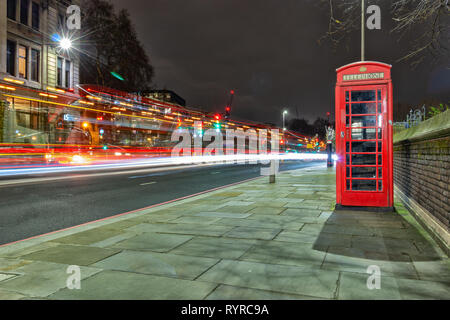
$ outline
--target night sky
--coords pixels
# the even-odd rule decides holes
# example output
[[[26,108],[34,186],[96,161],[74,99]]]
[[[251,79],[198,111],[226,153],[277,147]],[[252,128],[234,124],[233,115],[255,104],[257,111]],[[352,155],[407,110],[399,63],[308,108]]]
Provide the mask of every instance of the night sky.
[[[138,33],[138,37],[145,47],[155,69],[154,87],[173,90],[186,99],[188,106],[214,112],[223,112],[232,88],[236,91],[232,117],[236,118],[281,124],[281,109],[289,109],[289,117],[302,117],[312,120],[334,110],[334,96],[335,70],[340,66],[360,60],[360,37],[358,31],[351,35],[351,44],[348,49],[343,45],[335,52],[328,43],[319,45],[317,41],[328,28],[328,11],[318,7],[315,0],[110,0],[118,8],[127,8]],[[394,103],[398,101],[417,107],[424,99],[432,97],[447,101],[450,96],[450,64],[448,60],[432,64],[430,60],[413,71],[406,62],[394,62],[405,53],[411,39],[404,38],[400,43],[397,36],[390,33],[391,14],[389,8],[382,7],[382,30],[367,31],[366,60],[378,61],[393,64]]]

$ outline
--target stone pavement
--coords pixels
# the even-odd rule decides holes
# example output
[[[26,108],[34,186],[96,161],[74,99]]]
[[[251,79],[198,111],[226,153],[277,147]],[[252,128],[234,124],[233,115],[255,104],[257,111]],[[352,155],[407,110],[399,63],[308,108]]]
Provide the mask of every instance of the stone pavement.
[[[283,173],[277,177],[277,184],[269,184],[266,177],[169,204],[90,224],[6,246],[0,248],[0,299],[450,299],[450,261],[400,203],[396,203],[397,213],[387,213],[344,211],[334,212],[335,186],[335,172],[321,164],[319,166]],[[81,290],[71,290],[66,286],[68,265],[81,266]],[[381,289],[369,290],[367,267],[377,265],[381,272]]]

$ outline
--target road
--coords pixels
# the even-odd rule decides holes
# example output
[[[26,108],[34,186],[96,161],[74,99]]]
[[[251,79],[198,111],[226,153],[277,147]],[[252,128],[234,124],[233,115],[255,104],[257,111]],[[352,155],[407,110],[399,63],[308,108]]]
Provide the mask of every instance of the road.
[[[34,176],[11,180],[0,180],[0,245],[74,226],[187,196],[260,176],[260,167],[256,165],[212,165],[206,166],[173,170],[166,168],[143,170],[135,170],[114,172],[83,174],[76,177],[67,174],[55,176],[38,177]],[[308,166],[323,165],[323,162],[313,162],[293,161],[280,164],[280,170],[289,170]]]

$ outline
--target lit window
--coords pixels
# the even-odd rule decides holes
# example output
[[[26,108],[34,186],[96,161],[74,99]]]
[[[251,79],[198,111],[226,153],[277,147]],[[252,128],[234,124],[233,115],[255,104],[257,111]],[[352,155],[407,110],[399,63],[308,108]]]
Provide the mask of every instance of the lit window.
[[[25,46],[21,46],[20,44],[18,52],[19,53],[18,66],[18,77],[26,79],[27,77],[27,68],[28,60],[27,49]]]

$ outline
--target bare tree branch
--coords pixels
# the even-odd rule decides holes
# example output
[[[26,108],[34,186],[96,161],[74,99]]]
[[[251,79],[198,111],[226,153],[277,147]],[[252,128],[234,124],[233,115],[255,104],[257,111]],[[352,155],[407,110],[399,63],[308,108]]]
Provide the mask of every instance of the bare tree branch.
[[[397,35],[399,41],[407,35],[412,35],[420,33],[411,44],[404,56],[400,57],[397,62],[404,61],[408,61],[412,66],[416,66],[423,62],[426,56],[431,55],[436,59],[448,57],[449,53],[448,45],[450,42],[450,5],[449,0],[395,0],[391,6],[392,19],[395,24],[390,33]],[[359,29],[360,13],[361,0],[319,0],[322,4],[329,7],[330,13],[330,17],[328,30],[319,40],[319,44],[328,39],[335,48],[342,42],[347,39],[349,33]]]

